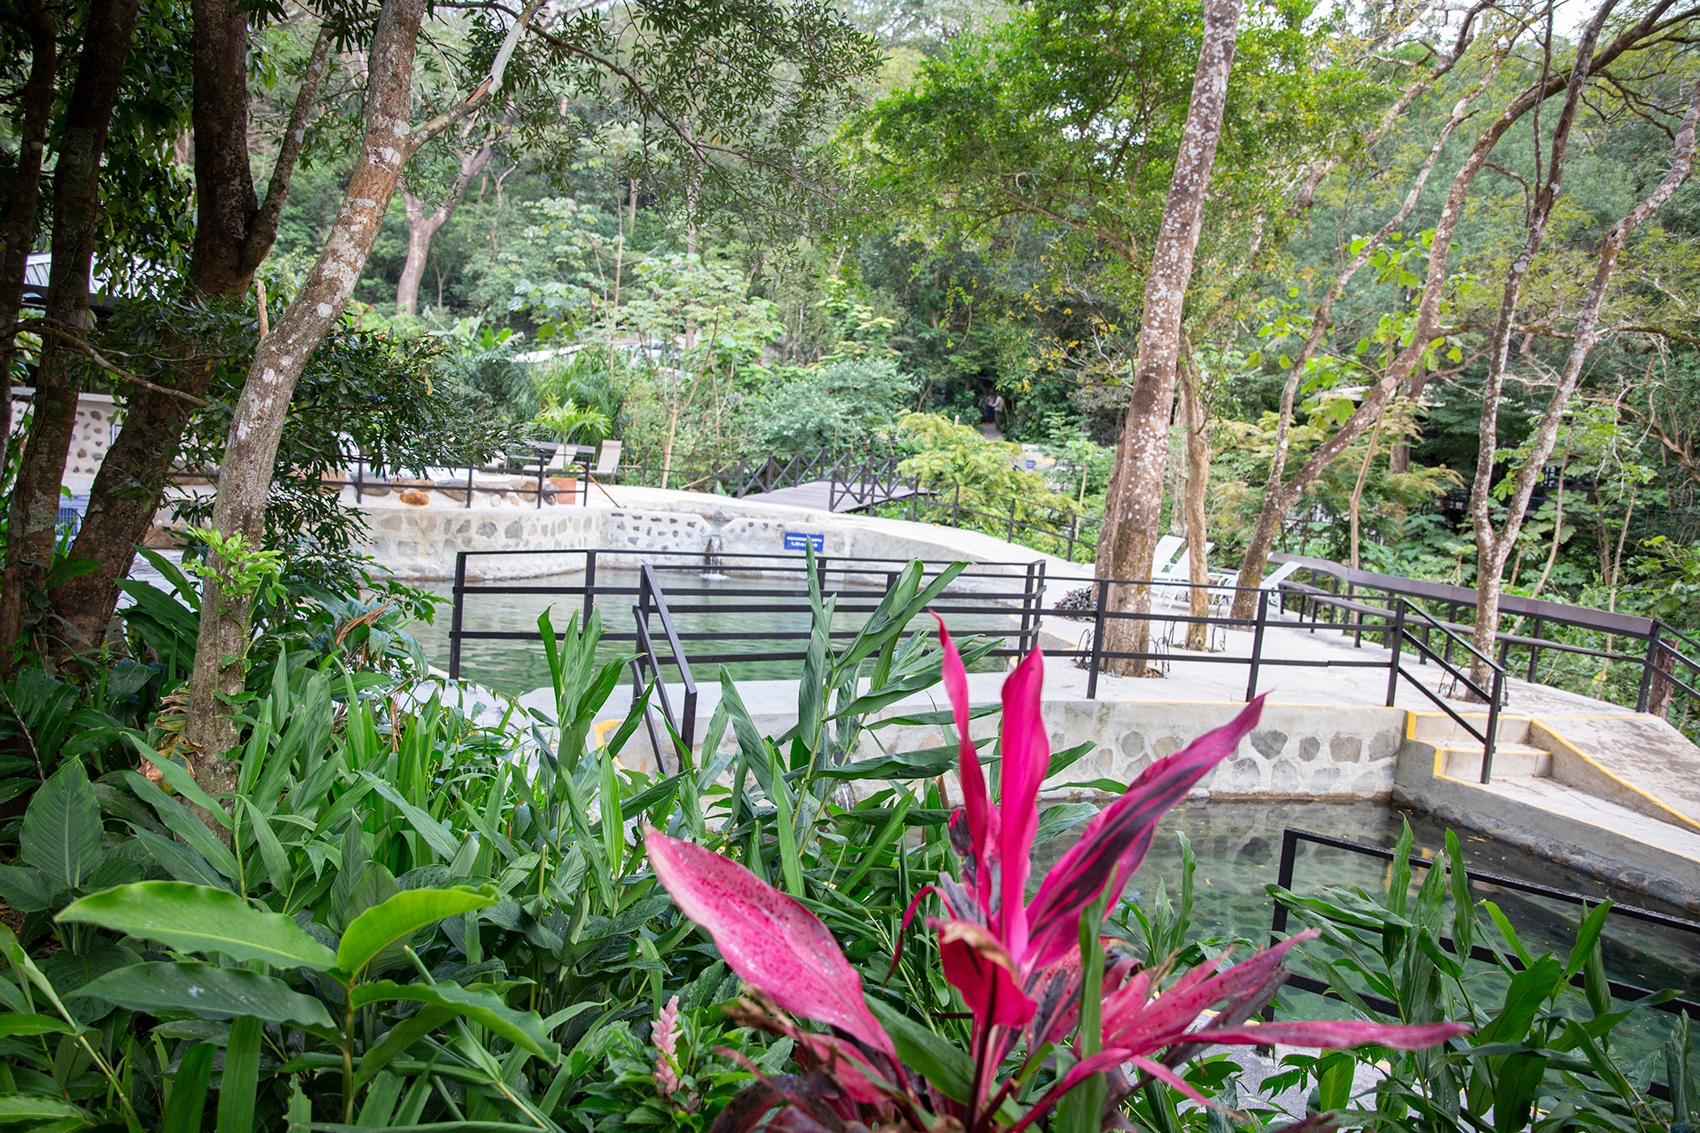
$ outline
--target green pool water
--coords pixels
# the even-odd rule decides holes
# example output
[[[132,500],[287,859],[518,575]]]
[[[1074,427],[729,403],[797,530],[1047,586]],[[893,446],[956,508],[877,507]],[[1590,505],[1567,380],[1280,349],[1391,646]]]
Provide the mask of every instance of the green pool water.
[[[1444,846],[1446,827],[1427,815],[1377,803],[1258,803],[1188,800],[1169,813],[1127,892],[1128,901],[1150,903],[1161,879],[1173,900],[1179,886],[1182,859],[1176,832],[1186,833],[1196,854],[1194,938],[1242,938],[1261,944],[1268,941],[1273,904],[1265,888],[1277,881],[1283,831],[1288,826],[1383,847],[1394,846],[1404,822],[1412,824],[1416,853],[1432,859]],[[1608,977],[1648,989],[1674,988],[1690,1001],[1700,999],[1700,936],[1611,916],[1601,940]],[[1641,894],[1616,887],[1494,839],[1459,830],[1468,868],[1684,918],[1688,914]],[[1552,951],[1566,958],[1582,912],[1577,906],[1480,882],[1473,887],[1474,897],[1500,906],[1532,954]],[[1389,864],[1383,861],[1328,847],[1300,842],[1292,888],[1303,896],[1327,886],[1358,886],[1377,898],[1386,891]],[[1621,1029],[1622,1054],[1632,1062],[1652,1053],[1664,1040],[1671,1016],[1646,1009]],[[1342,1017],[1344,1008],[1312,994],[1284,992],[1289,1009],[1305,1015]],[[1469,966],[1480,1002],[1497,1004],[1505,983],[1489,965],[1477,962]],[[1066,835],[1040,850],[1046,864],[1070,845],[1074,835]],[[1426,872],[1413,869],[1413,893]]]
[[[804,651],[811,627],[806,585],[798,579],[707,574],[695,569],[661,573],[662,587],[697,681],[717,680],[721,662],[734,680],[795,679],[801,674],[801,660],[772,660],[772,654]],[[462,639],[461,676],[503,693],[518,694],[549,684],[547,664],[539,641]],[[536,593],[504,594],[482,593],[472,587],[465,600],[463,630],[536,632],[538,617],[547,609],[557,629],[585,605],[583,595]],[[634,606],[640,577],[637,570],[602,568],[597,571],[597,605],[606,633],[632,635],[635,625]],[[883,586],[840,586],[839,609],[833,620],[834,634],[853,633],[862,627],[884,593]],[[448,667],[450,608],[439,608],[433,624],[413,623],[407,630],[419,638],[432,665]],[[952,633],[1010,632],[1018,622],[1008,614],[968,612],[947,615]],[[563,574],[514,581],[506,586],[547,588],[583,585],[583,574]],[[636,650],[631,640],[605,640],[598,656],[611,660]],[[421,584],[421,588],[449,599],[453,584],[445,581]],[[652,615],[649,626],[661,653],[660,620]],[[728,662],[695,660],[709,654],[734,655]],[[931,627],[931,619],[923,614],[910,628]],[[998,661],[979,666],[994,671],[1003,665]],[[850,638],[834,638],[841,648]]]

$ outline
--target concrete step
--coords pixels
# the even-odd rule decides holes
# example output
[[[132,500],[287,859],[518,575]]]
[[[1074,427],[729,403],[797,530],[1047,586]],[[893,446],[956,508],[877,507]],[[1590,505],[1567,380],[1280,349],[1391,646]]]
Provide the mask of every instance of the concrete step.
[[[1467,745],[1479,745],[1479,740],[1445,713],[1436,712],[1413,712],[1411,738],[1423,742],[1438,746]],[[1530,733],[1530,719],[1526,716],[1515,716],[1502,714],[1499,719],[1498,740],[1500,744],[1522,744],[1528,742]],[[1459,713],[1479,730],[1485,730],[1487,723],[1487,712]]]
[[[1551,775],[1553,760],[1552,752],[1524,744],[1502,742],[1496,745],[1492,770],[1492,778],[1509,777],[1542,777]],[[1442,773],[1451,778],[1479,781],[1483,762],[1483,747],[1479,743],[1467,746],[1450,744],[1439,747]]]

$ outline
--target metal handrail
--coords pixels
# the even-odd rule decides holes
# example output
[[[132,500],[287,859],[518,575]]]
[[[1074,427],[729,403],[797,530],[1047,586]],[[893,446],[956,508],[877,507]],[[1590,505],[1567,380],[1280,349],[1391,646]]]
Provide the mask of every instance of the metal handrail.
[[[1276,886],[1292,893],[1298,845],[1301,841],[1388,861],[1396,860],[1394,850],[1290,827],[1284,828]],[[1464,869],[1467,881],[1588,908],[1602,902],[1586,895],[1488,872]],[[1608,914],[1700,936],[1700,923],[1643,908],[1613,902]],[[1341,998],[1327,983],[1299,973],[1289,973],[1286,986],[1336,999]],[[1700,1015],[1700,1003],[1680,996],[1646,1004],[1664,1012]],[[1607,978],[1606,985],[1612,995],[1623,1000],[1642,1000],[1654,994],[1653,990]],[[1288,925],[1288,907],[1277,898],[1272,906],[1270,946],[1279,945]],[[1466,958],[1491,963],[1505,961],[1522,971],[1525,966],[1517,956],[1499,954],[1482,945],[1472,945]],[[1398,1006],[1376,995],[1359,993],[1366,1005],[1385,1014],[1398,1016]],[[1412,868],[1432,869],[1440,859],[1411,854],[1407,860]],[[1456,942],[1442,935],[1436,943],[1454,956],[1460,954]],[[1668,1101],[1668,1085],[1654,1081],[1651,1093]],[[1587,976],[1579,971],[1568,980],[1572,986],[1585,986]],[[1265,1012],[1265,1019],[1274,1018],[1273,1000]]]
[[[641,567],[638,603],[633,606],[639,654],[632,662],[634,685],[634,701],[644,693],[643,668],[647,662],[651,685],[655,689],[672,736],[676,737],[676,754],[681,772],[693,746],[698,690],[663,592],[649,563]],[[674,712],[648,626],[651,602],[660,619],[673,664],[677,666],[685,691],[682,718]],[[655,724],[653,709],[645,707],[645,721],[660,770],[665,773],[662,742]]]

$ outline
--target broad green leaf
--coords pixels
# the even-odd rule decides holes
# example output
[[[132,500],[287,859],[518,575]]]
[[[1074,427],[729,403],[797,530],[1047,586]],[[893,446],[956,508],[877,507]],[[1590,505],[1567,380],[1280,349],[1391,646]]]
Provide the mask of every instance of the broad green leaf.
[[[202,819],[180,801],[171,797],[143,776],[134,772],[125,772],[121,774],[136,796],[151,806],[164,824],[226,878],[236,878],[240,872],[230,849],[214,835]]]
[[[211,1042],[201,1042],[194,1045],[183,1057],[172,1083],[171,1095],[162,1118],[161,1133],[201,1133],[206,1097],[214,1058],[218,1048]]]
[[[972,1090],[973,1062],[967,1052],[889,1005],[870,998],[867,1004],[891,1038],[902,1061],[916,1069],[926,1081],[954,1100],[966,1102]]]
[[[37,790],[24,815],[19,839],[22,861],[39,870],[63,889],[77,889],[103,858],[101,846],[102,822],[98,804],[80,760],[69,760]]]
[[[283,915],[257,909],[229,891],[171,881],[146,881],[118,887],[80,900],[63,911],[58,919],[96,924],[121,933],[156,940],[183,952],[219,952],[241,961],[259,960],[277,967],[306,967],[321,971],[335,966],[338,956]]]
[[[56,1033],[72,1033],[72,1029],[64,1020],[41,1014],[7,1013],[0,1016],[0,1036],[33,1035]]]
[[[333,1020],[321,1001],[295,991],[279,979],[243,969],[214,967],[197,961],[175,962],[147,962],[116,970],[85,986],[79,994],[99,996],[123,1007],[155,1014],[170,1010],[185,1011],[204,1018],[218,1019],[250,1017],[273,1023],[334,1030]]]
[[[20,912],[32,912],[50,909],[54,904],[55,886],[41,870],[26,867],[0,866],[0,901],[4,901],[11,909]]]
[[[150,856],[174,878],[180,882],[228,890],[232,882],[208,864],[204,858],[191,847],[157,834],[143,826],[131,822],[131,830],[147,850]]]
[[[534,1012],[521,1012],[510,1008],[491,992],[477,987],[465,988],[450,983],[401,985],[389,980],[380,980],[355,986],[350,992],[350,1004],[357,1008],[376,1002],[411,1001],[449,1010],[506,1038],[511,1042],[551,1062],[559,1061],[560,1048],[546,1037],[540,1017]]]
[[[73,1120],[85,1123],[89,1122],[87,1115],[78,1107],[56,1099],[30,1095],[0,1096],[0,1123],[30,1122],[37,1124],[50,1121]]]
[[[252,1133],[255,1127],[254,1117],[257,1092],[259,1061],[263,1035],[261,1017],[251,1014],[235,1020],[230,1030],[220,1087],[216,1117],[216,1133]]]
[[[489,907],[498,901],[494,888],[488,886],[479,891],[464,887],[406,890],[363,912],[350,923],[341,940],[336,955],[336,966],[351,979],[356,978],[379,952],[392,943],[444,918]]]

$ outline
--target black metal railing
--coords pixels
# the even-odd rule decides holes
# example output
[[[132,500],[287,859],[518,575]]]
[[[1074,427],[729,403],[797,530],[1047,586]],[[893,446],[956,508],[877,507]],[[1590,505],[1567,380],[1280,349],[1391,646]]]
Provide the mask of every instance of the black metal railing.
[[[632,607],[636,630],[637,655],[632,661],[634,703],[644,696],[647,688],[654,688],[650,699],[660,701],[669,735],[674,742],[678,764],[675,770],[682,771],[693,747],[698,690],[665,596],[657,580],[653,566],[645,563],[641,568],[638,602]],[[683,688],[682,712],[675,714],[649,625],[652,612],[659,619],[668,654],[666,661],[676,667]],[[659,769],[665,774],[664,749],[652,704],[645,709],[645,721]]]
[[[1541,684],[1539,666],[1543,654],[1584,657],[1625,667],[1637,679],[1632,694],[1628,687],[1610,688],[1590,679],[1588,694],[1635,706],[1635,710],[1667,719],[1674,696],[1685,696],[1689,706],[1700,705],[1700,640],[1657,619],[1506,594],[1500,598],[1501,615],[1511,624],[1496,633],[1493,664],[1508,674],[1513,650],[1526,651],[1524,679]],[[1406,627],[1421,636],[1425,661],[1436,652],[1448,663],[1460,648],[1479,659],[1481,655],[1469,641],[1474,628],[1462,619],[1473,615],[1477,592],[1472,588],[1353,569],[1328,560],[1280,554],[1270,556],[1271,563],[1299,562],[1311,579],[1311,583],[1282,582],[1282,605],[1296,604],[1301,619],[1308,617],[1313,631],[1326,623],[1360,640],[1365,635],[1381,637],[1395,602],[1405,600],[1416,611],[1419,601],[1441,615],[1425,614],[1418,625]],[[1599,645],[1553,637],[1555,628],[1604,640]],[[1638,649],[1621,648],[1618,642],[1636,642]]]
[[[477,494],[504,495],[512,493],[540,508],[547,503],[588,499],[588,475],[593,453],[581,451],[567,461],[562,469],[552,471],[549,466],[557,453],[553,446],[520,445],[509,449],[500,462],[469,462],[408,470],[386,466],[357,452],[341,456],[339,474],[310,481],[315,489],[334,491],[351,488],[358,504],[370,495],[411,490],[434,491],[454,496],[464,495],[463,506],[470,508]],[[179,487],[218,483],[217,469],[179,469],[171,471],[170,480]],[[503,477],[502,483],[493,483],[480,477]],[[561,478],[572,481],[571,487],[554,483]]]
[[[1500,710],[1505,697],[1504,682],[1505,668],[1403,596],[1394,599],[1392,628],[1388,634],[1390,650],[1388,704],[1394,703],[1398,679],[1402,676],[1484,746],[1480,782],[1488,785],[1498,736]],[[1453,687],[1463,686],[1473,694],[1476,701],[1487,705],[1487,718],[1484,728],[1478,728],[1437,693],[1408,671],[1401,662],[1406,645],[1416,648],[1422,660],[1435,662],[1452,679]],[[1485,666],[1491,675],[1489,688],[1483,689],[1472,677],[1469,669],[1456,666],[1450,661],[1451,649],[1435,651],[1429,643],[1429,634],[1412,632],[1414,616],[1423,630],[1439,631],[1450,644],[1457,644]]]
[[[1096,699],[1102,675],[1130,668],[1162,667],[1173,662],[1244,666],[1248,702],[1270,668],[1367,669],[1388,671],[1386,705],[1393,706],[1403,677],[1484,743],[1484,767],[1491,765],[1498,715],[1482,730],[1445,702],[1404,663],[1407,649],[1441,668],[1444,676],[1473,689],[1468,675],[1429,647],[1410,628],[1428,617],[1407,603],[1385,612],[1390,623],[1371,630],[1402,646],[1382,656],[1295,656],[1267,632],[1274,625],[1303,626],[1278,614],[1268,590],[1258,590],[1254,616],[1240,619],[1225,611],[1242,588],[1218,584],[1094,579],[1090,603],[1066,605],[1046,601],[1046,561],[974,564],[941,593],[931,608],[962,632],[999,639],[987,655],[995,660],[1019,657],[1038,645],[1047,619],[1090,620],[1090,638],[1069,649],[1055,621],[1045,651],[1054,659],[1075,661],[1086,670],[1086,696]],[[467,602],[480,596],[547,595],[583,601],[585,619],[602,599],[629,601],[638,623],[630,633],[609,629],[604,640],[631,643],[640,656],[634,674],[640,690],[653,682],[666,721],[687,744],[694,736],[694,666],[747,662],[800,662],[807,656],[809,603],[804,555],[602,550],[524,552],[542,561],[533,568],[540,575],[581,575],[571,581],[469,582],[469,565],[489,556],[515,557],[516,551],[464,552],[457,554],[449,642],[449,675],[461,678],[465,641],[537,642],[537,630],[497,630],[468,626]],[[814,566],[822,593],[835,597],[838,613],[870,615],[907,561],[815,555]],[[670,577],[711,572],[725,576],[708,602],[676,586],[669,596]],[[675,714],[660,674],[671,664],[685,683],[688,705]],[[1213,651],[1180,650],[1179,643],[1193,629],[1223,646]],[[1225,649],[1229,629],[1249,632],[1249,653]],[[637,583],[605,574],[610,563],[639,566]],[[691,624],[708,615],[731,615],[733,626],[696,629]],[[1204,614],[1191,613],[1191,595],[1201,588],[1210,596]],[[1502,698],[1502,670],[1484,697]],[[1121,633],[1121,624],[1142,622],[1144,632]],[[851,639],[857,629],[832,630],[834,640]],[[775,618],[795,620],[799,628],[774,628]],[[930,574],[946,564],[924,563]],[[649,623],[660,617],[659,637]]]
[[[1292,892],[1300,842],[1336,849],[1389,862],[1395,860],[1394,850],[1287,826],[1284,830],[1276,884],[1284,891]],[[1585,908],[1602,904],[1601,899],[1523,880],[1465,868],[1468,882]],[[1700,923],[1635,906],[1614,903],[1607,916],[1648,924],[1676,931],[1700,939]],[[1325,981],[1294,972],[1287,979],[1287,987],[1336,999],[1343,998]],[[1684,996],[1652,1000],[1647,1005],[1662,1011],[1700,1016],[1700,1004]],[[1612,996],[1624,1000],[1641,1000],[1654,995],[1656,990],[1608,979],[1606,984]],[[1271,914],[1270,946],[1284,939],[1289,919],[1288,906],[1277,897]],[[1503,958],[1522,971],[1524,964],[1517,956],[1503,956],[1479,944],[1471,946],[1466,959],[1496,964]],[[1397,1019],[1400,1013],[1397,1005],[1375,994],[1354,989],[1356,995],[1371,1009]],[[1441,861],[1412,854],[1407,858],[1412,869],[1431,869]],[[1459,955],[1458,947],[1452,939],[1442,936],[1437,944],[1448,953]],[[1584,986],[1586,976],[1580,971],[1570,978],[1572,986]],[[1668,1099],[1668,1092],[1659,1093],[1660,1083],[1654,1083],[1656,1096]],[[1273,1002],[1264,1017],[1273,1017]]]
[[[662,626],[669,650],[655,653],[656,667],[677,662],[699,666],[753,660],[783,662],[804,660],[812,631],[735,627],[707,630],[678,629],[679,621],[709,614],[737,615],[760,621],[765,615],[808,615],[807,558],[798,554],[752,554],[585,549],[581,550],[459,552],[451,594],[448,671],[457,680],[464,669],[464,643],[471,641],[541,642],[540,631],[468,628],[468,599],[480,596],[548,595],[582,600],[585,620],[603,599],[634,601],[640,613],[668,612]],[[1019,656],[1037,645],[1045,584],[1044,561],[977,564],[939,595],[931,608],[944,616],[998,615],[998,635],[1014,641],[993,651],[993,656]],[[837,597],[836,611],[845,615],[871,614],[908,560],[814,556],[815,572],[824,595]],[[521,554],[551,565],[538,576],[582,575],[582,582],[469,581],[469,565],[492,556],[511,558]],[[723,573],[729,580],[716,586],[714,603],[697,602],[678,589],[670,599],[666,593],[668,575]],[[609,630],[602,639],[645,649],[641,632]],[[635,583],[605,577],[610,564],[634,565],[640,574]],[[854,639],[857,629],[834,630],[833,639]],[[932,560],[923,564],[933,575],[948,563]],[[776,586],[775,580],[791,582],[790,591]],[[759,654],[737,646],[759,647]]]

